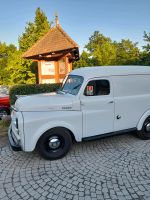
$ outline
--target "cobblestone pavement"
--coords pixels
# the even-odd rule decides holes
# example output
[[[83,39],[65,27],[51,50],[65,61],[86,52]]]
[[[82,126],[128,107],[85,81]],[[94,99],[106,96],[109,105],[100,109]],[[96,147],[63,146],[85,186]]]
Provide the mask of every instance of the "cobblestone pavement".
[[[62,159],[54,161],[48,161],[43,159],[36,153],[13,152],[8,145],[7,136],[1,133],[0,138],[0,199],[5,200],[10,199],[14,200],[27,199],[31,200],[36,199],[44,200],[45,199],[57,199],[61,200],[65,199],[82,200],[111,199],[126,200],[134,199],[143,200],[143,199],[150,200],[150,141],[144,141],[139,139],[133,134],[115,136],[99,140],[75,144],[74,144],[72,149],[67,156]]]

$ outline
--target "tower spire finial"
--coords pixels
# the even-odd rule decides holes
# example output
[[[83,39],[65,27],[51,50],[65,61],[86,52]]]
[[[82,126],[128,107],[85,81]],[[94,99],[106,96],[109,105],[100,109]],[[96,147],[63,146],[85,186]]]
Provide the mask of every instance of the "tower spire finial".
[[[55,21],[57,27],[59,24],[58,14],[59,13],[55,12]]]

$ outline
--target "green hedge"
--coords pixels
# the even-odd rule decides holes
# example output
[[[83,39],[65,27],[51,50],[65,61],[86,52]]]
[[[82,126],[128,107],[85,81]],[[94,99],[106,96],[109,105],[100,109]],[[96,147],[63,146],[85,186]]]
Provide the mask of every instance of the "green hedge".
[[[16,85],[11,87],[9,92],[10,98],[10,103],[11,105],[15,104],[16,99],[17,99],[16,95],[27,95],[34,94],[45,93],[52,92],[58,90],[61,84],[27,84],[25,85]]]

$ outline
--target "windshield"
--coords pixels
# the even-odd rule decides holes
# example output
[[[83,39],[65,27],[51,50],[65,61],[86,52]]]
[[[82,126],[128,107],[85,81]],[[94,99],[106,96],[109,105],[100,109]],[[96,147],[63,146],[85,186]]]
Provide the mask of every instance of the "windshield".
[[[68,93],[73,95],[77,95],[83,82],[83,77],[81,76],[73,75],[69,75],[64,81],[64,82],[62,86],[59,91],[60,92]]]

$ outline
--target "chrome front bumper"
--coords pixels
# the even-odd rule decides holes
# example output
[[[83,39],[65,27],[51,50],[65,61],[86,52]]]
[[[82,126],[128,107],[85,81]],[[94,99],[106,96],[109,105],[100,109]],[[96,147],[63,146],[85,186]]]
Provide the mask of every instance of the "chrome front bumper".
[[[17,151],[21,151],[22,150],[20,144],[20,140],[18,140],[18,139],[12,131],[12,129],[11,124],[8,131],[8,133],[9,143],[12,149],[12,150]]]

